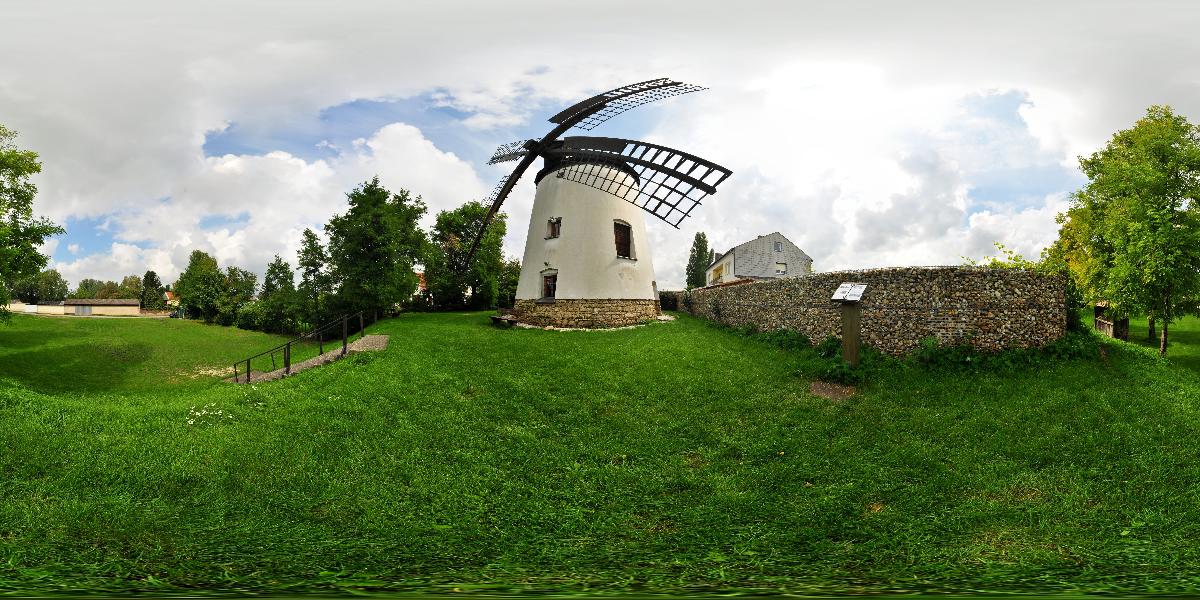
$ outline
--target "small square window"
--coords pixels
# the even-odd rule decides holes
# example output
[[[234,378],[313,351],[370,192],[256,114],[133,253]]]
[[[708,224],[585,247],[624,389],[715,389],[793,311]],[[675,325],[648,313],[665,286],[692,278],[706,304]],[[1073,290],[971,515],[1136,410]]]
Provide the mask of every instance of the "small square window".
[[[777,252],[782,252],[783,250],[783,245],[781,241],[778,241],[774,242],[774,251]]]
[[[616,255],[621,258],[632,258],[632,233],[631,226],[625,223],[619,222],[614,222],[614,234],[616,251]]]
[[[558,238],[560,236],[561,226],[561,217],[557,217],[548,220],[547,227],[547,232],[546,239]]]
[[[775,265],[775,273],[778,275],[787,274],[787,264],[778,262]]]

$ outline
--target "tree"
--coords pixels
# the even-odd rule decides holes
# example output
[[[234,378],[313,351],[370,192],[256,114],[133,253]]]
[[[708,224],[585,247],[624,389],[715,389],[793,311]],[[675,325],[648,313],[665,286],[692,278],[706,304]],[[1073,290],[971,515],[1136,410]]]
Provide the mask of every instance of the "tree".
[[[186,315],[192,318],[200,318],[210,322],[216,318],[218,301],[224,289],[224,278],[215,259],[203,251],[194,250],[189,257],[189,264],[175,283],[175,290],[179,297],[180,305]]]
[[[13,296],[27,303],[34,304],[41,302],[50,302],[63,300],[68,295],[68,284],[58,271],[51,269],[42,271],[33,276],[25,278],[15,283],[13,287]]]
[[[97,295],[104,282],[96,279],[86,278],[80,281],[75,291],[70,294],[70,298],[85,299],[93,299],[98,297]]]
[[[296,331],[296,317],[298,310],[294,274],[290,265],[277,255],[267,268],[258,301],[259,326],[262,330],[275,333],[289,333]]]
[[[1071,238],[1088,256],[1073,268],[1082,272],[1089,296],[1106,298],[1116,310],[1125,314],[1143,312],[1161,324],[1160,355],[1166,355],[1171,321],[1196,310],[1200,301],[1200,182],[1200,130],[1167,106],[1154,106],[1130,129],[1117,132],[1102,150],[1080,160],[1080,168],[1090,181],[1083,189],[1075,193],[1063,227],[1072,227]]]
[[[215,321],[222,325],[234,325],[243,306],[249,303],[253,300],[257,287],[257,275],[238,267],[229,266],[225,271],[221,289],[217,296]]]
[[[430,235],[431,243],[427,249],[425,261],[425,273],[426,285],[434,306],[438,308],[488,308],[497,306],[500,295],[500,279],[504,264],[501,246],[506,230],[506,215],[502,213],[495,215],[469,265],[464,264],[472,242],[483,223],[490,207],[480,202],[470,201],[452,211],[439,211]]]
[[[94,297],[98,299],[113,299],[121,297],[121,292],[119,284],[113,281],[104,281],[97,290]]]
[[[696,232],[686,267],[686,285],[687,289],[706,286],[705,278],[707,268],[711,262],[712,253],[709,247],[706,234],[702,232]]]
[[[515,305],[515,299],[520,276],[521,266],[520,261],[516,259],[507,259],[502,264],[499,279],[499,291],[496,303],[498,307],[511,308]]]
[[[127,299],[140,299],[142,295],[142,279],[136,275],[129,275],[124,277],[118,286],[117,297]]]
[[[163,310],[166,306],[162,282],[154,270],[147,270],[143,276],[141,282],[141,286],[140,303],[143,309],[152,310]]]
[[[65,230],[47,219],[34,217],[31,207],[37,190],[29,178],[42,170],[37,152],[18,149],[13,142],[17,133],[0,125],[0,320],[6,320],[9,315],[7,307],[10,301],[9,291],[17,281],[37,274],[47,263],[50,258],[38,252],[40,247],[50,236],[62,234]]]
[[[301,279],[298,291],[299,320],[314,326],[318,325],[323,319],[327,297],[332,293],[332,278],[329,272],[329,258],[317,235],[310,229],[306,228],[303,233],[301,247],[298,253],[298,262]]]
[[[385,311],[408,299],[418,283],[412,266],[421,259],[427,240],[417,221],[426,213],[426,207],[419,197],[413,198],[406,189],[392,194],[375,179],[360,185],[348,194],[349,208],[345,214],[332,217],[325,228],[329,238],[329,256],[337,286],[336,303],[338,308],[347,312],[360,310]]]

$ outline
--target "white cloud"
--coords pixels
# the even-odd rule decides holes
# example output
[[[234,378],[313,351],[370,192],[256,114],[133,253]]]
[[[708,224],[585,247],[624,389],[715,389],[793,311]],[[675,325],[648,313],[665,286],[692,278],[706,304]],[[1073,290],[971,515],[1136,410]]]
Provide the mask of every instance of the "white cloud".
[[[465,113],[462,128],[484,145],[508,141],[507,129],[611,85],[668,75],[714,88],[638,118],[658,117],[650,137],[732,167],[735,177],[679,231],[651,224],[661,288],[681,284],[683,261],[695,230],[708,231],[718,249],[779,229],[813,254],[820,269],[914,262],[953,262],[991,235],[1032,246],[1051,239],[1054,224],[1040,225],[1056,202],[976,205],[969,194],[974,172],[989,166],[1067,165],[1134,121],[1150,103],[1173,103],[1183,114],[1200,115],[1200,72],[1191,64],[1200,44],[1193,34],[1200,9],[1169,3],[1120,4],[1101,2],[971,4],[946,2],[821,6],[784,2],[738,6],[709,1],[677,6],[616,1],[582,19],[570,11],[531,6],[514,18],[511,5],[482,2],[464,5],[362,2],[337,7],[296,1],[285,12],[269,5],[220,1],[184,6],[132,1],[102,6],[86,2],[26,3],[6,7],[0,54],[23,57],[0,65],[0,114],[45,161],[36,210],[50,217],[106,218],[117,242],[102,256],[74,257],[71,277],[154,264],[169,281],[192,248],[201,248],[258,272],[274,252],[291,259],[302,227],[318,225],[339,209],[346,190],[377,172],[387,185],[421,193],[434,212],[483,195],[500,170],[473,164],[435,147],[423,133],[404,123],[387,126],[331,159],[307,160],[282,152],[205,158],[204,135],[236,123],[241,132],[280,132],[328,107],[359,99],[398,99],[433,93],[436,103]],[[1027,95],[1019,113],[1028,129],[990,121],[962,110],[963,99],[992,90],[1017,90]],[[533,188],[526,180],[505,207],[511,216],[506,250],[520,253]],[[53,34],[56,51],[29,53]]]

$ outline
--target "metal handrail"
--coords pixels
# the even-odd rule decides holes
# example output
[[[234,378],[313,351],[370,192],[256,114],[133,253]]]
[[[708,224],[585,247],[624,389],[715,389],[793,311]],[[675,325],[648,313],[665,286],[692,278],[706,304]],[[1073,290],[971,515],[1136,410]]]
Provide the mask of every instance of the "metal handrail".
[[[272,360],[272,368],[274,372],[274,354],[283,349],[285,375],[291,375],[291,345],[321,334],[317,339],[318,343],[318,356],[324,354],[323,343],[323,335],[337,325],[341,325],[342,334],[341,338],[342,346],[341,352],[343,356],[347,353],[350,334],[348,334],[348,325],[351,318],[357,317],[359,328],[358,333],[361,339],[365,334],[364,310],[352,315],[345,314],[315,329],[309,331],[280,345],[238,361],[232,364],[234,375],[233,380],[236,384],[239,380],[238,365],[245,363],[246,367],[246,383],[251,383],[251,360],[271,354]],[[377,317],[372,319],[372,323],[377,322]]]

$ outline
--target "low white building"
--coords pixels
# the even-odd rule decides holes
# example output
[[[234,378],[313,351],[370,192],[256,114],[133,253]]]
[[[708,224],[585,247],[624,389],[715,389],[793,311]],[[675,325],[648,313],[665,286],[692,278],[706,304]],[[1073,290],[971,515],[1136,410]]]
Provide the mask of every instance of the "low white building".
[[[706,285],[713,285],[746,279],[755,280],[803,276],[812,273],[812,258],[778,231],[759,237],[739,245],[722,254],[717,255],[706,271]]]

